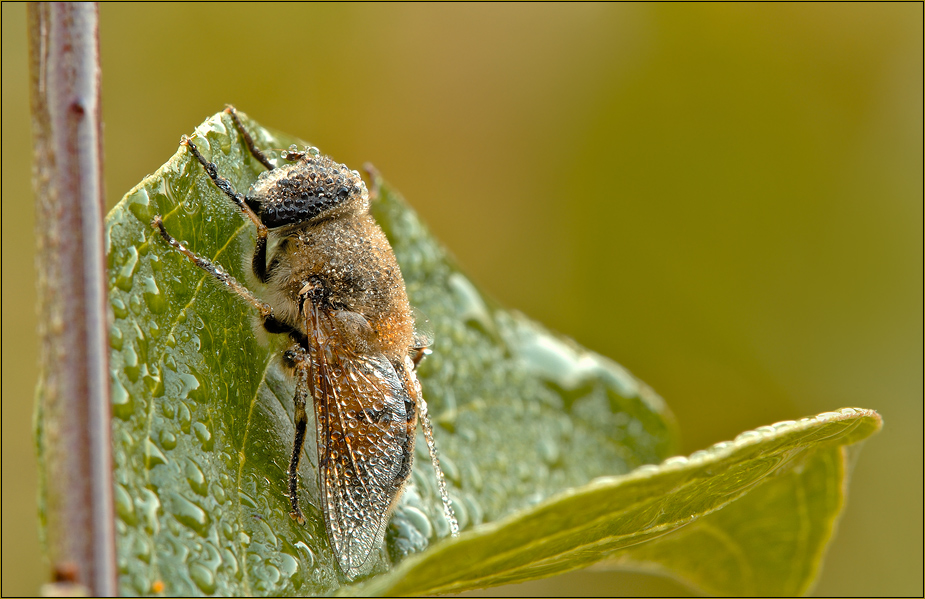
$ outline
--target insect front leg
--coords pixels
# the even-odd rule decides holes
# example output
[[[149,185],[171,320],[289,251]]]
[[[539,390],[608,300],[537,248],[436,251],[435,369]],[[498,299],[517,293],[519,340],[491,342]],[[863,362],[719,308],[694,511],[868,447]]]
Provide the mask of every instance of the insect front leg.
[[[297,383],[294,398],[294,414],[295,436],[293,450],[288,472],[289,494],[291,509],[290,516],[300,524],[304,524],[304,517],[299,506],[298,493],[298,470],[305,439],[307,420],[306,406],[310,393],[309,377],[311,372],[308,352],[297,343],[285,352],[284,359],[295,367]]]
[[[206,160],[199,151],[195,144],[184,136],[180,143],[186,146],[203,167],[216,186],[235,203],[248,219],[252,221],[257,230],[257,239],[252,260],[252,269],[255,275],[262,283],[266,283],[268,279],[266,264],[266,254],[268,238],[268,229],[253,210],[251,204],[260,205],[240,192],[236,192],[229,181],[219,175],[215,164]],[[254,144],[249,135],[244,139],[247,144]],[[232,117],[236,119],[236,115]]]
[[[258,310],[264,321],[276,321],[271,307],[257,298],[246,288],[220,266],[213,263],[209,260],[191,251],[167,232],[161,216],[156,214],[152,222],[153,228],[158,231],[165,241],[185,256],[197,266],[211,275],[217,280],[252,306]]]
[[[231,105],[226,105],[225,112],[230,115],[236,127],[243,138],[251,154],[269,170],[276,168],[269,159],[255,144],[253,138],[241,122],[237,114],[236,108]]]

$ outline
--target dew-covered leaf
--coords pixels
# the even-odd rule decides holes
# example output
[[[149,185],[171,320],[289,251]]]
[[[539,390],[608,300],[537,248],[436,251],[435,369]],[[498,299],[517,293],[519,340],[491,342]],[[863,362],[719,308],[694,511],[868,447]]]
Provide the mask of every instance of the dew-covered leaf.
[[[150,226],[157,213],[174,236],[245,282],[255,238],[253,228],[182,148],[163,167],[128,193],[107,218],[106,238],[110,278],[113,422],[120,593],[129,594],[305,595],[334,593],[346,583],[328,544],[321,516],[312,425],[302,465],[300,491],[307,521],[302,527],[290,519],[285,476],[292,440],[293,386],[273,358],[281,346],[257,330],[253,310],[164,243]],[[420,365],[420,378],[432,417],[451,496],[464,534],[455,543],[487,538],[495,524],[549,509],[543,501],[601,476],[625,474],[642,465],[658,463],[675,451],[673,419],[659,397],[616,363],[596,355],[487,300],[446,254],[400,197],[384,187],[372,210],[391,240],[405,278],[411,302],[430,319],[435,335],[434,353]],[[371,575],[381,575],[449,534],[422,438],[418,440],[415,466]],[[197,128],[193,140],[237,190],[244,192],[264,168],[250,156],[227,115],[218,114]],[[272,133],[245,119],[260,148],[284,148],[298,140]],[[506,535],[503,525],[493,542],[501,547]],[[571,528],[562,520],[563,539]],[[408,579],[425,591],[414,574]]]
[[[657,466],[644,466],[624,476],[604,477],[436,547],[403,563],[390,573],[348,590],[358,595],[402,595],[454,593],[473,588],[521,582],[586,566],[609,557],[602,565],[660,571],[680,577],[704,592],[723,595],[791,595],[806,592],[814,579],[844,499],[846,446],[866,438],[881,427],[877,412],[847,408],[794,422],[785,422],[740,434],[734,441],[719,444],[686,458],[674,457]]]

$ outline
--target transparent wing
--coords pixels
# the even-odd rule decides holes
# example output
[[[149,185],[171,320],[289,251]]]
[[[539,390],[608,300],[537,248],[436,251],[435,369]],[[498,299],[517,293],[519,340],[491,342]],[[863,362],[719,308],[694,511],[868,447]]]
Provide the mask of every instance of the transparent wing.
[[[309,308],[307,315],[312,376],[312,390],[316,415],[321,495],[328,536],[343,572],[351,579],[366,571],[370,555],[382,542],[391,508],[400,491],[409,467],[413,445],[414,408],[404,381],[386,358],[367,343],[362,343],[364,351],[357,351],[356,331],[344,331],[344,318],[317,308]]]

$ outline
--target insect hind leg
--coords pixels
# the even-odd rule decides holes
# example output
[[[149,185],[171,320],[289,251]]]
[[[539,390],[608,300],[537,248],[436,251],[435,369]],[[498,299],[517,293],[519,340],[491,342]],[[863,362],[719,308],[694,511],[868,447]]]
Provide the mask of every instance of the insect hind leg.
[[[451,536],[458,536],[459,532],[459,526],[446,487],[445,477],[441,468],[433,433],[433,429],[428,412],[426,401],[420,396],[418,404],[421,422],[425,437],[425,439],[437,480],[438,489],[443,505],[444,515],[450,527]]]
[[[300,524],[304,524],[305,519],[299,506],[298,493],[298,472],[300,460],[304,444],[307,424],[306,402],[310,392],[309,380],[310,370],[309,355],[299,344],[294,344],[285,354],[285,359],[295,365],[297,381],[294,399],[294,416],[295,434],[293,450],[288,471],[289,494],[291,510],[289,516]]]

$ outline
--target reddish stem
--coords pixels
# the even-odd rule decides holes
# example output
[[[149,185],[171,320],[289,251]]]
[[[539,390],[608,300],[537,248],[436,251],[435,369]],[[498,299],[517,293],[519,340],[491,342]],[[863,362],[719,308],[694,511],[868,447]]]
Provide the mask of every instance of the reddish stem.
[[[38,443],[45,463],[44,490],[47,542],[54,578],[69,572],[66,582],[84,585],[92,595],[115,595],[116,584],[106,305],[107,296],[103,228],[102,149],[97,4],[36,3],[29,6],[31,97],[33,119],[37,257],[41,350],[41,369],[38,398],[40,414]]]

